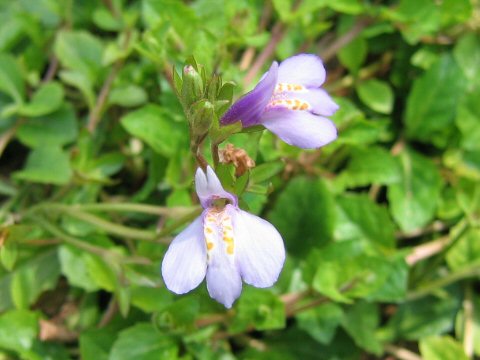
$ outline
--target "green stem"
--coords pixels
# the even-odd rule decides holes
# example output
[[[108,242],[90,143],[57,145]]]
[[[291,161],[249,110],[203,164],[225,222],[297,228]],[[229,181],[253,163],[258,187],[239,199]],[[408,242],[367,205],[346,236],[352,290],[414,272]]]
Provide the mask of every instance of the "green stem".
[[[468,281],[465,285],[465,289],[463,305],[464,314],[463,335],[463,346],[465,353],[469,359],[472,359],[474,355],[474,317],[475,312],[473,298],[473,294],[472,285]]]
[[[70,205],[68,206],[76,210],[84,211],[129,212],[135,212],[148,214],[162,216],[175,217],[184,215],[192,209],[188,207],[173,207],[173,208],[158,206],[142,204],[132,203],[95,203],[93,204],[80,204]],[[56,206],[60,204],[48,204],[50,205]],[[60,206],[66,206],[65,204]]]
[[[211,151],[212,157],[214,164],[214,168],[218,168],[217,167],[219,163],[219,148],[217,143],[212,142],[211,147]]]
[[[480,276],[480,265],[475,265],[463,269],[459,271],[448,275],[431,282],[423,288],[411,292],[406,296],[406,300],[409,301],[415,300],[421,298],[430,294],[434,291],[449,285],[459,280],[473,277]]]
[[[113,223],[95,215],[90,214],[82,211],[77,210],[69,206],[59,206],[59,210],[63,210],[69,215],[75,218],[86,222],[96,226],[101,229],[109,233],[120,237],[127,238],[132,238],[138,240],[150,241],[155,242],[155,233],[152,231],[141,230]]]
[[[44,203],[32,208],[27,212],[26,216],[33,214],[38,211],[63,213],[82,221],[84,221],[101,229],[108,233],[124,238],[138,240],[153,242],[162,242],[161,238],[166,236],[179,227],[193,220],[203,211],[198,207],[175,222],[171,225],[165,228],[157,234],[153,231],[149,231],[137,229],[126,226],[113,223],[95,215],[83,211],[79,209],[104,210],[130,211],[137,205],[136,210],[151,213],[155,212],[158,213],[161,209],[166,211],[169,209],[145,205],[133,204],[104,204],[97,204],[75,205],[69,205],[50,203]]]
[[[137,240],[151,241],[155,243],[155,233],[152,231],[148,231],[136,229],[122,225],[115,224],[100,217],[75,209],[75,207],[67,205],[50,203],[44,203],[30,209],[26,215],[33,214],[38,211],[42,211],[48,213],[55,212],[63,213],[96,226],[108,233],[125,238],[133,238]]]
[[[71,245],[79,249],[101,256],[102,258],[109,254],[110,252],[104,248],[89,244],[85,242],[71,236],[62,231],[59,227],[41,218],[42,217],[32,216],[32,219],[45,230],[55,236],[62,240],[66,243]]]

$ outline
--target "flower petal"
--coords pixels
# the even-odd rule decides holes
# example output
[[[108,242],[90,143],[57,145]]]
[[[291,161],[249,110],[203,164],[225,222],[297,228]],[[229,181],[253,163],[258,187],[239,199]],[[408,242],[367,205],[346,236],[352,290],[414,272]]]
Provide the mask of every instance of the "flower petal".
[[[240,296],[242,289],[242,281],[238,270],[236,266],[227,256],[226,252],[217,252],[210,258],[206,276],[208,292],[212,298],[221,303],[227,308],[231,308],[234,301]]]
[[[318,148],[327,144],[336,139],[337,135],[337,131],[333,122],[326,118],[315,115],[307,111],[298,111],[283,109],[273,109],[266,112],[262,117],[262,124],[268,129],[287,143],[291,145],[306,149]]]
[[[179,234],[175,238],[170,245],[164,257],[162,264],[162,274],[166,287],[171,291],[178,294],[183,294],[188,292],[197,287],[205,277],[207,265],[207,254],[203,231],[203,213],[184,230]]]
[[[220,198],[229,200],[232,204],[237,205],[237,198],[232,194],[226,191],[222,186],[220,181],[211,167],[207,165],[207,170],[205,174],[202,169],[198,168],[196,172],[195,179],[196,191],[201,203],[204,208],[210,207],[213,201]]]
[[[322,61],[318,56],[311,54],[299,54],[286,59],[280,63],[278,71],[278,83],[298,84],[310,87],[319,87],[324,83],[326,76],[326,72]]]
[[[277,280],[283,266],[285,259],[285,251],[283,241],[281,236],[272,224],[261,218],[239,209],[232,209],[230,212],[233,219],[235,244],[235,260],[238,266],[242,279],[248,284],[262,288],[272,286]]]
[[[292,99],[296,98],[308,102],[312,107],[310,111],[316,114],[324,116],[330,116],[334,114],[339,108],[339,107],[332,99],[325,90],[321,89],[311,89],[305,92],[287,92],[286,94],[287,98]]]
[[[224,115],[221,120],[221,123],[225,125],[235,123],[233,122],[241,121],[243,127],[253,126],[257,124],[264,110],[271,98],[275,89],[277,82],[278,64],[277,62],[273,62],[269,70],[262,78],[254,89],[236,101]]]
[[[195,176],[195,183],[197,196],[198,196],[203,207],[206,208],[208,204],[208,199],[210,195],[208,187],[208,183],[206,175],[200,167],[198,167]]]

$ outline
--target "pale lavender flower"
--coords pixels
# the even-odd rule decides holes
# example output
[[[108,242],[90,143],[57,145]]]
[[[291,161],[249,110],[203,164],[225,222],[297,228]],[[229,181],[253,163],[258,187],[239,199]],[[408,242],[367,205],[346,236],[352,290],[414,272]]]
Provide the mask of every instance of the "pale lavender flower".
[[[207,288],[210,296],[228,308],[232,306],[233,302],[239,297],[242,289],[242,282],[261,288],[272,286],[278,278],[285,259],[285,251],[281,234],[268,222],[239,208],[237,198],[232,194],[224,190],[217,176],[211,168],[207,167],[206,174],[199,168],[196,173],[195,179],[196,191],[204,210],[201,215],[172,241],[162,262],[162,275],[167,288],[176,294],[184,294],[197,287],[206,276]],[[223,199],[229,203],[225,206],[219,206],[218,202]]]
[[[286,59],[279,65],[275,61],[253,90],[242,97],[229,109],[221,119],[221,123],[225,125],[241,121],[244,128],[261,124],[287,143],[305,149],[321,147],[336,139],[337,132],[333,122],[324,117],[333,115],[338,108],[337,104],[332,100],[325,90],[320,88],[326,77],[326,71],[320,58],[312,54],[300,54]]]

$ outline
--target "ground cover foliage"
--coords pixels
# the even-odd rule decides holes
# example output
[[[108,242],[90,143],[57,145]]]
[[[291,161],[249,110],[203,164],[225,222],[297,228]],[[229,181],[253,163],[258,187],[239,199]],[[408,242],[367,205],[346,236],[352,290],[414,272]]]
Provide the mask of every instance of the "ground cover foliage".
[[[476,0],[408,0],[392,1],[320,0],[225,1],[109,0],[4,0],[0,2],[0,359],[140,359],[356,359],[360,358],[437,359],[465,359],[480,355],[480,228],[480,66],[480,3]],[[274,59],[281,60],[300,52],[315,53],[323,58],[328,72],[326,88],[341,108],[333,117],[339,131],[338,140],[319,150],[302,150],[287,145],[267,131],[237,132],[225,141],[245,150],[257,166],[238,178],[232,164],[216,167],[225,187],[240,194],[240,206],[271,221],[283,236],[288,255],[281,277],[272,289],[246,287],[231,311],[209,298],[204,284],[188,295],[176,296],[165,289],[158,269],[171,238],[201,212],[192,186],[196,160],[190,151],[189,126],[174,87],[181,87],[183,65],[190,64],[205,76],[200,96],[215,101],[211,115],[214,125],[231,100],[250,90]],[[213,164],[208,140],[199,151]],[[216,140],[222,140],[222,129],[215,129]]]

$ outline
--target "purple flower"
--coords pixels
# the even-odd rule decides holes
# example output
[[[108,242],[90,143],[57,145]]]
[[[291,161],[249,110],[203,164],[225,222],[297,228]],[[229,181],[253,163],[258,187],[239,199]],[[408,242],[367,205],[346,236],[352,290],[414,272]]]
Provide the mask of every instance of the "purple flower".
[[[225,125],[241,120],[243,127],[248,127],[261,124],[287,143],[302,148],[318,148],[336,139],[337,133],[335,126],[330,120],[323,116],[332,116],[339,107],[320,86],[325,82],[326,72],[320,57],[312,54],[300,54],[286,59],[279,65],[275,61],[253,90],[238,100],[225,114],[220,121]]]
[[[183,294],[195,289],[206,278],[208,291],[211,297],[229,309],[242,291],[242,282],[261,288],[272,286],[277,280],[285,259],[285,251],[281,235],[269,222],[239,209],[237,199],[234,195],[224,190],[217,176],[211,168],[207,167],[206,175],[199,167],[195,175],[196,192],[205,211],[173,240],[166,253],[162,263],[162,275],[167,288],[174,293]],[[229,201],[225,207],[218,204],[223,200]]]

